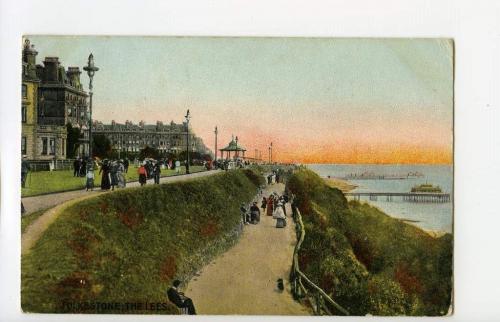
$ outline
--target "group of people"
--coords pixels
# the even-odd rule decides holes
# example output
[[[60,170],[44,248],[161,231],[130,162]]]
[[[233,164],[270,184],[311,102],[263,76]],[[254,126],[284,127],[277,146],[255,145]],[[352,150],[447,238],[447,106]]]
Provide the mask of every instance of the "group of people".
[[[269,174],[267,176],[267,182],[268,184],[283,183],[284,179],[284,175],[285,173],[283,170],[279,169],[278,170],[274,170]]]
[[[101,190],[114,190],[115,187],[122,188],[126,188],[126,181],[125,174],[128,170],[128,163],[126,168],[124,160],[112,160],[104,159],[100,165],[99,173],[101,176]],[[87,172],[87,180],[86,187],[87,191],[89,190],[93,190],[94,182],[94,172],[93,167],[90,167]]]
[[[141,186],[145,185],[147,183],[147,179],[154,179],[154,184],[159,184],[160,182],[161,171],[162,165],[161,161],[154,160],[150,159],[149,159],[142,162],[138,169],[139,178],[139,182]]]
[[[250,210],[246,208],[245,203],[241,203],[240,210],[242,214],[242,220],[243,224],[247,225],[248,224],[258,224],[260,221],[260,210],[258,206],[257,207],[257,202],[253,202],[252,206],[250,206]]]
[[[275,191],[268,197],[263,197],[261,207],[266,214],[273,217],[276,221],[276,228],[284,228],[286,225],[286,208],[285,206],[288,201],[288,195],[286,194],[280,196]]]

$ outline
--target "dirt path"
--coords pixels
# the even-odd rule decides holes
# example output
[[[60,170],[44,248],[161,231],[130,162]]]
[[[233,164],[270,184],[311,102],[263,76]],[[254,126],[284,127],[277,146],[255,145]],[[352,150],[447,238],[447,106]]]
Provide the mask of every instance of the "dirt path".
[[[208,265],[202,269],[199,276],[192,279],[186,287],[186,295],[192,298],[199,314],[289,315],[310,315],[309,311],[300,304],[294,301],[290,292],[290,287],[288,280],[296,240],[290,206],[287,203],[287,228],[279,229],[275,228],[275,219],[262,213],[260,223],[256,225],[246,225],[237,245],[218,257]],[[280,194],[284,191],[284,184],[274,184],[265,189],[264,193],[265,197],[274,191]],[[285,291],[278,292],[276,280],[281,277],[285,282]]]
[[[25,230],[21,237],[21,255],[26,254],[49,226],[57,217],[61,213],[70,206],[77,202],[105,193],[114,193],[111,191],[104,192],[96,188],[93,192],[87,192],[84,190],[58,193],[33,197],[23,198],[22,201],[28,213],[49,207],[54,207],[49,209],[42,215],[31,223]],[[183,181],[190,179],[212,175],[220,171],[207,171],[194,173],[187,175],[164,177],[159,180],[162,183]],[[139,182],[131,182],[125,189],[139,186]],[[152,184],[153,180],[148,180],[148,185]]]

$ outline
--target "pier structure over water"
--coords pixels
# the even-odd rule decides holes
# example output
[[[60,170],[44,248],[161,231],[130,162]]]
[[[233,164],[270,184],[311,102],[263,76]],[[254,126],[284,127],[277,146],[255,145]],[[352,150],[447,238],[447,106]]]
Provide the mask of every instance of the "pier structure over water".
[[[425,203],[445,203],[451,201],[451,195],[448,193],[437,192],[433,193],[417,193],[407,192],[409,193],[401,192],[346,192],[344,196],[352,196],[356,200],[360,200],[362,196],[369,197],[369,200],[373,201],[377,201],[379,197],[386,197],[386,201],[393,201],[393,198],[400,198],[404,201],[408,202]]]

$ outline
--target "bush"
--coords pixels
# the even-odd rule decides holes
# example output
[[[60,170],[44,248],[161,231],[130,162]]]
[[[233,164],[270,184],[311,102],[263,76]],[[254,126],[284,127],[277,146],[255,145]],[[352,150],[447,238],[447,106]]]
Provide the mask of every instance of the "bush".
[[[118,310],[100,310],[96,308],[82,309],[64,306],[65,302],[167,303],[165,291],[173,278],[187,280],[203,265],[216,255],[224,251],[237,240],[240,217],[239,207],[242,202],[249,202],[254,196],[257,189],[256,178],[249,171],[232,171],[204,178],[169,184],[155,185],[118,191],[83,201],[72,206],[51,225],[30,252],[22,258],[22,279],[21,300],[23,310],[29,312],[46,312],[125,313]],[[158,311],[133,311],[133,313],[177,313],[177,309],[168,303]]]
[[[371,314],[376,315],[443,315],[447,313],[451,302],[452,278],[452,236],[448,234],[436,239],[418,228],[391,217],[371,206],[354,201],[348,202],[339,190],[328,187],[320,177],[311,171],[303,169],[294,173],[288,182],[288,189],[296,195],[296,203],[302,214],[306,232],[305,239],[299,256],[301,269],[318,285],[333,296],[335,300],[352,314],[359,315]]]

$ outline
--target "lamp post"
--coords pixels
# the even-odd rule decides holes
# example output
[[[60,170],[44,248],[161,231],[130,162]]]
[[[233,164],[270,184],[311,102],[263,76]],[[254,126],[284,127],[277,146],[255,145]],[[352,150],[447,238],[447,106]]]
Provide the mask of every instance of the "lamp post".
[[[188,108],[186,115],[185,114],[186,124],[187,142],[186,149],[187,147],[187,155],[186,170],[186,174],[188,174],[190,173],[189,168],[189,122],[191,117],[190,116],[190,112]]]
[[[272,154],[273,150],[273,144],[271,141],[270,146],[270,157],[271,163],[273,162],[273,158]]]
[[[215,157],[215,161],[217,161],[217,141],[218,129],[216,125],[215,127],[215,132],[214,130],[215,136],[215,152],[214,150]]]
[[[91,162],[93,168],[92,144],[93,146],[92,131],[92,104],[93,90],[92,92],[93,86],[92,84],[95,73],[100,69],[94,65],[94,61],[93,54],[91,53],[88,58],[88,62],[87,66],[82,67],[87,73],[89,77],[90,80],[89,85],[89,158],[89,162]]]

